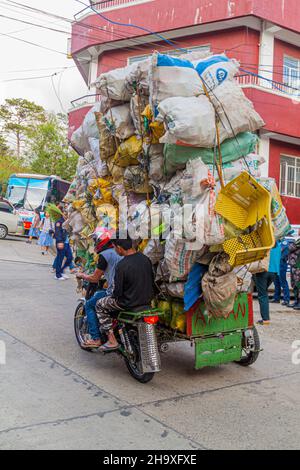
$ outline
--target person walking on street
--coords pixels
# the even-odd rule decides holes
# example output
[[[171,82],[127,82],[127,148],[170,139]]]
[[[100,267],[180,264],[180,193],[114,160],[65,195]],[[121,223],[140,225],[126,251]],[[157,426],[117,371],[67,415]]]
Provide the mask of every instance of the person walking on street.
[[[290,293],[289,286],[287,280],[288,257],[289,255],[289,244],[287,240],[283,240],[280,244],[281,248],[280,269],[280,274],[276,275],[274,283],[275,285],[275,290],[273,299],[269,302],[276,303],[280,303],[281,299],[281,289],[283,292],[283,301],[281,305],[288,306],[290,302]]]
[[[253,276],[256,286],[258,295],[258,299],[260,308],[260,312],[262,319],[257,322],[257,324],[264,325],[269,325],[270,321],[269,304],[268,289],[275,280],[276,274],[280,276],[280,269],[281,247],[277,242],[275,246],[270,252],[270,259],[268,268],[268,272],[262,272],[258,273]]]
[[[295,303],[288,305],[296,310],[300,310],[300,238],[296,242],[289,243],[289,250],[288,261],[290,265],[291,269],[291,283],[294,293],[294,298],[295,298],[294,302]]]
[[[38,210],[39,209],[35,209],[35,213],[34,217],[29,233],[29,238],[26,243],[29,244],[33,243],[32,242],[33,237],[39,238],[39,228],[41,221],[40,214]]]
[[[41,247],[41,251],[42,255],[47,254],[49,249],[53,244],[53,240],[52,235],[54,226],[50,218],[49,212],[45,212],[45,216],[41,223],[41,231],[38,243]]]
[[[70,253],[71,249],[68,243],[66,247],[65,245],[67,238],[67,231],[63,228],[63,224],[65,221],[63,214],[55,223],[55,230],[54,237],[56,241],[56,245],[57,255],[55,261],[54,260],[56,273],[55,278],[56,280],[61,281],[67,279],[67,276],[64,276],[64,269],[69,266],[71,262],[73,257],[72,252]],[[66,258],[65,263],[64,260],[65,256]]]

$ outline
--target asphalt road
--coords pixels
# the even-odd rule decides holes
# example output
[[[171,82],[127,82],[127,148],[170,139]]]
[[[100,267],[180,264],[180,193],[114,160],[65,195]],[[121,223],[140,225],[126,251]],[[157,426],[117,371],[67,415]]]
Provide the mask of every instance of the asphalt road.
[[[263,349],[258,360],[252,367],[246,368],[233,364],[193,371],[193,350],[189,344],[174,345],[162,357],[162,370],[149,384],[143,385],[131,378],[121,358],[114,354],[107,356],[83,351],[78,348],[73,332],[73,317],[77,296],[74,278],[62,283],[56,282],[50,272],[51,257],[42,257],[37,246],[27,246],[22,239],[0,241],[0,351],[6,346],[6,365],[0,365],[0,449],[266,449],[298,449],[300,441],[300,366],[292,363],[292,342],[300,338],[300,314],[277,306],[273,306],[271,327],[259,330]]]

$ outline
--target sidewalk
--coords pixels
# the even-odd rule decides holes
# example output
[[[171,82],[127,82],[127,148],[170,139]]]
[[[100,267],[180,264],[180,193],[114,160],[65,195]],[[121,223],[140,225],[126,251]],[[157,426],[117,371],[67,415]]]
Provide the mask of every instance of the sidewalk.
[[[8,261],[26,263],[36,264],[43,265],[50,265],[53,263],[54,257],[53,253],[48,253],[50,254],[42,256],[40,247],[36,245],[36,240],[33,241],[32,244],[26,244],[27,238],[19,237],[10,237],[10,236],[5,239],[0,241],[0,261]]]

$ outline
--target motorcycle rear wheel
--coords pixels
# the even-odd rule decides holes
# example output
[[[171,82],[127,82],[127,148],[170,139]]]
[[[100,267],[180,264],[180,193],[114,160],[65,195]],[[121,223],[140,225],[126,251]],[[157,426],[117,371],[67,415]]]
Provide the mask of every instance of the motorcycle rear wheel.
[[[128,370],[132,377],[136,380],[143,384],[147,383],[153,379],[154,373],[143,373],[140,369],[139,365],[140,359],[140,351],[138,339],[138,334],[136,330],[132,329],[127,331],[132,348],[134,352],[133,358],[129,358],[124,356],[125,363]]]

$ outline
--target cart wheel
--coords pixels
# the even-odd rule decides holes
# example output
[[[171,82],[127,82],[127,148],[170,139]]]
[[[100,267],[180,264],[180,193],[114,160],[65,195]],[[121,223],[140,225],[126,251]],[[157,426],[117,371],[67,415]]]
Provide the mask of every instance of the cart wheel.
[[[258,333],[256,327],[253,327],[253,337],[254,343],[250,351],[250,349],[243,348],[243,353],[242,358],[238,361],[234,361],[236,362],[242,366],[248,366],[253,364],[257,359],[259,355],[260,349],[260,341]]]

